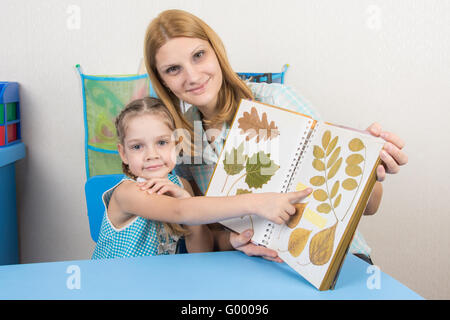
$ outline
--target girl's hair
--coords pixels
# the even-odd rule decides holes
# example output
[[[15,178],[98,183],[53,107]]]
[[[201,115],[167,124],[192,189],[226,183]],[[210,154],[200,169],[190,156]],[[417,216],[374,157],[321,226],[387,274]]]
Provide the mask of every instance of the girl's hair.
[[[159,99],[151,97],[144,97],[144,98],[131,101],[124,108],[116,118],[115,121],[115,125],[118,138],[120,144],[124,145],[124,143],[128,121],[132,118],[146,114],[159,115],[162,121],[164,121],[171,130],[175,130],[175,121],[173,115]],[[163,223],[165,227],[171,234],[180,235],[185,235],[189,232],[179,224],[171,223]],[[122,168],[124,173],[128,176],[134,179],[138,177],[131,172],[128,165],[122,162]]]
[[[149,25],[146,32],[144,46],[144,57],[146,68],[150,78],[153,87],[156,93],[166,105],[176,110],[177,114],[182,120],[183,127],[189,130],[191,134],[191,142],[194,136],[192,126],[183,116],[180,107],[180,100],[169,90],[165,88],[159,75],[156,66],[156,61],[155,57],[158,50],[168,41],[173,38],[182,37],[198,38],[209,42],[217,57],[223,74],[223,80],[217,102],[218,112],[215,117],[209,121],[204,120],[205,124],[218,124],[224,122],[231,123],[237,108],[239,102],[241,98],[253,99],[252,92],[247,86],[232,69],[227,57],[224,45],[219,37],[207,24],[197,17],[185,11],[179,10],[167,10],[159,14]]]

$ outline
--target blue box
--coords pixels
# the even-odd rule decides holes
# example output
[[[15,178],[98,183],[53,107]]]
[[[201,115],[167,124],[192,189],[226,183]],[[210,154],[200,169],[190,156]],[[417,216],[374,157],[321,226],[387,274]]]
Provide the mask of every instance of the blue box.
[[[21,142],[17,142],[0,148],[0,265],[13,264],[19,264],[18,234],[16,195],[15,164],[16,161],[25,157],[25,145]]]
[[[0,148],[17,143],[21,142],[20,125],[20,109],[19,88],[19,84],[16,82],[0,82]]]

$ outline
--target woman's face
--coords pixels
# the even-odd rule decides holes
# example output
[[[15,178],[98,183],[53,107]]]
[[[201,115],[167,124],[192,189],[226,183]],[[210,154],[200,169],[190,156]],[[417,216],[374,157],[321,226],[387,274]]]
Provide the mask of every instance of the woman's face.
[[[162,46],[156,53],[156,67],[164,85],[168,88],[181,100],[198,107],[204,115],[214,115],[219,91],[222,84],[222,72],[216,55],[209,42],[196,38],[179,37],[171,39]]]

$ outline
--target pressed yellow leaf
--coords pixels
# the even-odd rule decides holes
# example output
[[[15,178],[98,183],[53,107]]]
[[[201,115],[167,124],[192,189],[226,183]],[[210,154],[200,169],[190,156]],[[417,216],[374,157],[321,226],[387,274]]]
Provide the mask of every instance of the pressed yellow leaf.
[[[296,203],[294,205],[296,209],[296,213],[292,216],[290,218],[287,223],[286,223],[288,227],[292,229],[296,227],[301,219],[303,215],[303,213],[307,205],[307,203]]]
[[[321,160],[315,159],[314,159],[312,163],[313,167],[317,170],[319,171],[323,171],[325,170],[325,166],[324,164]]]
[[[350,165],[357,165],[363,161],[364,161],[364,159],[360,154],[356,153],[351,155],[346,159],[346,163]]]
[[[337,193],[339,188],[339,181],[336,181],[333,186],[330,194],[330,199],[333,199]]]
[[[315,265],[323,265],[327,263],[330,259],[332,255],[333,251],[334,242],[335,234],[337,223],[329,228],[321,231],[314,235],[311,240],[309,247],[309,255],[311,263]]]
[[[293,231],[290,236],[288,244],[288,250],[290,254],[294,257],[298,257],[301,253],[305,247],[311,231],[306,229],[298,228]]]
[[[310,179],[310,183],[314,186],[320,186],[324,184],[325,182],[325,178],[322,176],[316,176]]]
[[[324,157],[324,153],[323,149],[316,145],[315,145],[313,150],[313,154],[315,158],[320,159]]]
[[[317,210],[318,212],[327,214],[328,213],[331,211],[331,207],[330,205],[326,203],[323,203],[318,206],[317,205]]]
[[[313,193],[313,197],[317,200],[320,201],[324,201],[328,198],[327,194],[324,190],[320,189],[316,189]]]
[[[355,189],[358,185],[356,180],[352,178],[347,178],[349,179],[344,180],[342,184],[342,187],[346,190],[350,191]]]
[[[330,157],[327,163],[327,168],[330,168],[334,163],[338,157],[340,153],[341,147],[336,148],[335,150]]]
[[[342,194],[339,194],[335,200],[333,206],[335,208],[337,208],[340,203],[342,196]]]
[[[365,147],[362,141],[358,138],[353,138],[349,143],[349,149],[354,152],[356,152],[361,150]]]
[[[345,171],[347,175],[354,177],[358,176],[362,174],[362,169],[357,165],[348,165]]]
[[[322,146],[325,151],[331,138],[331,132],[328,130],[323,134],[322,139]]]
[[[335,176],[341,165],[342,161],[342,157],[340,157],[331,168],[329,172],[328,171],[327,179],[329,180]]]
[[[327,148],[326,151],[326,156],[328,156],[334,149],[336,145],[338,140],[338,136],[336,136],[330,143]]]

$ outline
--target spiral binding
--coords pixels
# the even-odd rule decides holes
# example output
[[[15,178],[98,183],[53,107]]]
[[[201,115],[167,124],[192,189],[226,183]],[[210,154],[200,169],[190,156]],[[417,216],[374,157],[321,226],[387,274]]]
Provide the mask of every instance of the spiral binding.
[[[305,155],[305,150],[307,149],[310,142],[312,140],[317,129],[317,123],[316,128],[312,130],[305,130],[301,139],[299,146],[298,146],[289,170],[287,175],[284,180],[281,193],[286,193],[290,189],[293,179],[297,175],[297,170]],[[275,224],[269,221],[264,225],[265,231],[261,244],[268,246]],[[312,121],[308,121],[308,125],[311,125]]]

